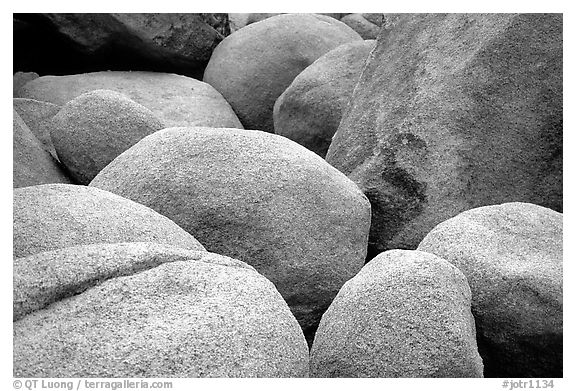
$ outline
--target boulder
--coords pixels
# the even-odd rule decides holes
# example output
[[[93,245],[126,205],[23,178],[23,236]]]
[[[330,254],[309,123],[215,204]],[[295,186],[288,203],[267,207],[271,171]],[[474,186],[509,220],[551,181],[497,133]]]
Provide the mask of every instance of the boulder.
[[[13,96],[16,97],[20,88],[28,82],[40,76],[37,73],[33,72],[16,72],[13,76]]]
[[[23,298],[31,304],[14,322],[14,377],[180,377],[306,377],[308,373],[308,349],[302,332],[286,304],[272,283],[246,264],[220,255],[149,243],[119,243],[69,247],[16,259],[14,263],[14,286],[15,310]]]
[[[377,37],[380,31],[380,25],[375,24],[371,20],[375,20],[374,16],[370,16],[370,20],[365,19],[364,14],[355,13],[357,14],[350,14],[343,17],[341,21],[349,26],[361,36],[361,37],[366,40],[378,38]],[[371,15],[377,15],[376,13]]]
[[[15,98],[13,100],[13,106],[15,110],[34,135],[41,143],[44,149],[51,154],[54,158],[58,160],[58,158],[50,136],[50,120],[54,117],[62,107],[48,102],[38,101],[33,99]]]
[[[357,41],[339,46],[321,57],[299,74],[276,101],[273,113],[275,133],[296,141],[324,158],[340,122],[343,112],[346,107],[361,73],[367,58],[375,43],[374,39],[366,41]]]
[[[379,255],[370,262],[354,277],[344,285],[322,318],[311,352],[311,375],[315,377],[482,377],[483,364],[476,345],[474,319],[470,310],[471,293],[465,277],[458,269],[443,259],[424,252],[409,250],[391,250]]]
[[[384,14],[380,13],[362,13],[361,16],[367,21],[379,27],[381,27],[384,23],[385,25],[385,19]]]
[[[203,80],[217,89],[231,105],[244,127],[273,133],[273,107],[276,100],[300,72],[324,54],[338,46],[345,43],[361,40],[360,36],[349,27],[335,19],[327,16],[314,14],[281,14],[245,27],[225,38],[215,49],[206,69]]]
[[[65,104],[52,120],[50,127],[50,135],[60,160],[66,167],[74,179],[80,184],[88,185],[98,172],[111,162],[116,157],[146,136],[165,127],[161,121],[148,109],[123,95],[114,91],[106,90],[95,90],[83,94]]]
[[[61,76],[43,76],[28,83],[19,91],[19,97],[33,99],[50,102],[61,106],[84,93],[100,89],[111,90],[121,93],[150,110],[167,126],[195,126],[232,127],[243,128],[230,106],[221,95],[212,86],[195,79],[175,74],[144,72],[95,72],[84,74]]]
[[[526,203],[507,203],[477,208],[466,211],[436,226],[419,245],[418,249],[435,254],[451,262],[466,275],[472,291],[472,308],[478,332],[478,347],[484,361],[486,377],[563,377],[563,284],[562,279],[563,239],[563,215],[548,208]]]
[[[70,178],[60,165],[58,161],[47,152],[40,142],[34,135],[15,110],[13,110],[13,188],[17,188],[42,184],[57,183],[72,183]]]
[[[134,70],[178,73],[197,78],[201,76],[214,48],[224,37],[204,19],[203,14],[179,13],[107,13],[89,14],[60,13],[56,14],[15,14],[15,20],[20,21],[21,27],[15,34],[16,43],[15,68],[25,67],[30,63],[35,64],[34,70],[46,74],[69,74],[103,70]],[[46,55],[51,53],[42,44],[49,44],[55,56]],[[23,53],[22,46],[32,53]]]
[[[230,31],[234,32],[248,25],[277,15],[281,15],[283,13],[229,13],[228,15],[229,17]],[[321,13],[318,15],[325,15],[339,20],[342,16],[347,14],[335,13]]]
[[[163,244],[168,244],[190,250],[204,250],[203,246],[194,238],[169,219],[142,205],[109,192],[92,187],[62,184],[49,184],[15,189],[13,193],[13,254],[15,258],[23,257],[41,252],[79,245],[141,241],[146,241]]]
[[[209,251],[229,256],[248,263],[273,282],[287,302],[310,340],[322,314],[345,281],[355,275],[364,264],[370,216],[369,204],[355,184],[314,153],[283,137],[258,131],[202,128],[169,128],[148,136],[119,156],[96,176],[89,186],[107,190],[147,206],[171,219],[204,244]]]
[[[372,254],[393,248],[414,249],[433,227],[465,210],[479,206],[515,201],[533,203],[562,211],[563,100],[562,69],[562,14],[403,14],[390,19],[395,21],[379,36],[375,50],[371,54],[327,154],[326,160],[354,180],[371,201],[373,213],[369,248]]]

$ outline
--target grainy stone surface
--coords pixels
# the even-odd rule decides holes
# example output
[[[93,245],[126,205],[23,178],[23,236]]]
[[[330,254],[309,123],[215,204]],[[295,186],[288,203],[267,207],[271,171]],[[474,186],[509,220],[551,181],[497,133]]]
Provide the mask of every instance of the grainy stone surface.
[[[368,263],[358,274],[344,285],[323,317],[317,332],[311,352],[311,375],[317,377],[482,377],[483,365],[476,346],[474,320],[470,309],[471,293],[465,277],[458,269],[443,259],[424,252],[404,250],[392,250],[381,254]]]
[[[230,104],[245,128],[273,132],[273,107],[276,100],[300,72],[324,54],[342,44],[360,40],[360,36],[345,24],[331,17],[315,14],[284,14],[271,17],[243,28],[225,38],[216,48],[205,71],[203,80],[216,88]]]
[[[327,161],[355,181],[371,201],[373,211],[370,246],[373,253],[393,248],[414,248],[433,227],[465,210],[479,206],[512,201],[530,202],[562,211],[562,153],[563,109],[562,90],[562,14],[403,14],[395,17],[387,16],[388,29],[381,35],[356,88],[348,110],[344,115],[326,157]]]
[[[541,206],[525,203],[506,203],[468,210],[438,225],[421,242],[417,249],[435,254],[451,262],[466,275],[472,290],[472,310],[476,319],[479,349],[484,360],[486,377],[562,377],[563,327],[562,263],[563,253],[563,219],[562,214]]]
[[[300,377],[308,375],[308,350],[301,330],[286,304],[272,283],[244,263],[219,255],[148,243],[125,243],[70,247],[15,260],[15,292],[38,289],[34,282],[44,283],[51,305],[26,314],[14,323],[14,377]]]
[[[243,128],[230,106],[218,91],[208,84],[192,78],[174,74],[154,72],[134,72],[110,71],[61,76],[42,76],[26,84],[18,93],[18,97],[40,100],[62,105],[84,93],[100,89],[112,90],[121,93],[150,110],[167,126],[202,126]]]
[[[209,251],[233,257],[251,265],[274,283],[294,313],[308,338],[312,336],[322,314],[345,281],[354,276],[364,263],[370,216],[369,202],[351,181],[312,152],[285,138],[265,132],[231,129],[189,128],[172,128],[162,130],[145,138],[117,158],[97,175],[89,185],[110,191],[143,204],[170,218],[205,245]]]
[[[324,157],[341,120],[342,114],[348,103],[370,52],[375,46],[375,40],[357,41],[339,46],[321,57],[301,72],[276,101],[273,112],[275,133],[295,141],[323,157]]]
[[[168,244],[192,250],[204,250],[203,246],[198,241],[169,219],[140,204],[103,190],[85,186],[60,184],[49,184],[15,189],[13,193],[13,254],[15,258],[23,257],[41,252],[79,245],[141,241]]]
[[[37,14],[38,24],[48,26],[47,33],[56,35],[60,40],[68,43],[71,57],[75,55],[84,56],[97,65],[109,64],[110,68],[103,69],[123,69],[163,71],[181,74],[200,75],[207,63],[214,48],[224,37],[204,21],[200,14],[166,13],[107,13],[89,14],[60,13],[58,14]]]
[[[13,97],[16,97],[20,88],[28,82],[40,76],[37,73],[33,72],[16,72],[13,76]]]
[[[55,183],[72,183],[71,179],[59,164],[60,163],[47,152],[40,142],[20,117],[16,110],[13,110],[13,188],[18,188],[42,184]]]
[[[88,185],[98,172],[102,169],[121,153],[146,136],[165,127],[163,123],[148,109],[119,93],[108,90],[96,90],[83,94],[65,104],[59,112],[55,115],[50,124],[50,135],[60,160],[66,167],[71,176],[80,184]]]
[[[15,98],[13,100],[13,107],[35,136],[41,143],[45,150],[49,152],[57,160],[57,155],[50,136],[50,120],[55,116],[62,107],[48,102],[38,101],[33,99]]]
[[[341,21],[349,26],[361,36],[365,40],[371,39],[375,39],[378,35],[380,31],[380,26],[365,18],[363,14],[357,14],[350,14],[343,17]],[[376,18],[372,17],[370,18],[373,20]]]

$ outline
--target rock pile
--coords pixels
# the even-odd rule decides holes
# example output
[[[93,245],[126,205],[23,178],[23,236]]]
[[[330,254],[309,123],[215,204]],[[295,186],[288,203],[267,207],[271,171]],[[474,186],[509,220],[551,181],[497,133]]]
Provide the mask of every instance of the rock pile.
[[[381,36],[366,65],[326,157],[327,161],[355,181],[371,201],[373,214],[370,241],[371,252],[375,254],[384,250],[398,248],[414,249],[433,227],[465,210],[479,206],[515,201],[534,203],[562,211],[562,14],[415,14],[401,14]]]
[[[563,252],[562,245],[563,223],[562,214],[540,206],[524,203],[507,203],[468,210],[438,225],[421,242],[417,249],[435,254],[449,261],[461,270],[467,278],[472,290],[472,310],[476,319],[479,349],[484,361],[487,377],[562,377],[563,327],[562,260]]]
[[[171,219],[200,241],[209,251],[229,256],[248,263],[274,283],[289,305],[310,341],[324,311],[343,284],[360,270],[365,260],[370,217],[370,204],[353,182],[312,152],[285,138],[263,132],[231,129],[189,128],[168,128],[150,135],[119,156],[96,176],[90,185],[116,194],[142,204]]]
[[[308,373],[308,349],[301,329],[273,284],[246,264],[220,255],[149,243],[118,243],[69,247],[16,259],[14,265],[15,320],[14,325],[14,376],[22,377],[306,377]]]
[[[274,16],[242,28],[225,39],[216,47],[205,71],[203,80],[218,90],[231,105],[245,128],[270,132],[274,132],[273,115],[274,103],[299,73],[324,54],[342,44],[362,40],[356,32],[342,22],[328,16],[313,14],[283,14]]]
[[[563,109],[562,92],[562,14],[224,14],[14,14],[13,141],[13,372],[16,377],[525,377],[563,377],[562,168]]]

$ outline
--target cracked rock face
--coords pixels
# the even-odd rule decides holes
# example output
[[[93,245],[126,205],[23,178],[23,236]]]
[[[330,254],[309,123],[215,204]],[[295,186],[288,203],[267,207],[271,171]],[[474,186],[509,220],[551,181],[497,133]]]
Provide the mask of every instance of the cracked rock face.
[[[485,376],[490,377],[563,377],[563,291],[562,287],[563,231],[563,214],[540,206],[526,203],[506,203],[471,209],[438,225],[421,242],[418,249],[442,257],[460,269],[468,279],[472,292],[472,310],[476,319],[479,349],[485,363]]]
[[[272,283],[243,262],[203,251],[194,251],[153,243],[114,243],[70,247],[14,259],[14,377],[302,377],[308,375],[308,349],[300,327]]]
[[[203,246],[193,237],[169,219],[142,205],[106,191],[85,186],[61,184],[50,184],[15,189],[13,193],[13,250],[15,259],[41,252],[79,245],[139,241],[145,241],[171,245],[192,250],[204,250]]]
[[[403,14],[399,16],[387,16],[388,21],[368,61],[326,156],[327,161],[355,181],[371,201],[373,214],[369,246],[372,254],[395,248],[414,249],[433,227],[465,210],[480,206],[513,201],[529,202],[562,211],[562,133],[563,129],[562,70],[562,14]]]
[[[379,255],[370,262],[354,277],[345,284],[323,316],[312,347],[310,360],[311,376],[318,377],[482,377],[483,365],[476,344],[474,319],[470,310],[471,294],[465,277],[459,270],[448,262],[434,255],[419,251],[391,250]]]

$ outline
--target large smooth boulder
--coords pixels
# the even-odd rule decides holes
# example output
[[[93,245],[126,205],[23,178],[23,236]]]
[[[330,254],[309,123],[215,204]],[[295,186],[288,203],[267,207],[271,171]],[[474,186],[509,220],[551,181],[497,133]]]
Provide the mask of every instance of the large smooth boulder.
[[[225,38],[216,48],[205,71],[203,80],[217,89],[231,105],[245,128],[273,132],[273,107],[276,100],[300,72],[324,54],[342,44],[362,40],[359,35],[343,23],[328,16],[313,14],[281,14],[261,21],[245,27]]]
[[[50,135],[60,161],[64,164],[72,177],[80,184],[88,185],[97,174],[101,170],[120,154],[145,137],[165,127],[163,123],[148,109],[123,95],[114,91],[106,90],[96,90],[83,94],[65,104],[50,122]]]
[[[417,249],[435,254],[451,262],[465,274],[472,290],[472,310],[476,320],[479,350],[484,360],[486,377],[563,377],[563,292],[562,272],[563,254],[563,219],[562,214],[541,206],[525,203],[506,203],[468,210],[438,225],[421,242]]]
[[[13,188],[17,188],[42,184],[55,183],[72,183],[72,181],[57,160],[47,151],[20,117],[17,112],[13,109]]]
[[[38,101],[33,99],[15,98],[13,100],[13,106],[15,110],[34,135],[41,143],[44,149],[50,153],[55,159],[58,159],[55,149],[50,136],[50,121],[58,112],[62,107],[48,102]]]
[[[339,46],[321,57],[301,72],[275,102],[273,113],[274,125],[274,132],[295,141],[323,157],[325,156],[333,137],[340,123],[341,118],[361,74],[367,58],[370,52],[375,46],[375,40],[357,41]]]
[[[37,72],[45,74],[69,74],[89,71],[106,70],[129,70],[171,72],[192,76],[197,78],[201,76],[213,50],[223,37],[203,16],[212,14],[172,13],[106,13],[90,14],[58,13],[56,14],[14,14],[15,19],[19,24],[19,28],[15,30],[15,70],[32,65]]]
[[[344,285],[323,317],[317,332],[311,352],[311,375],[317,377],[483,377],[483,364],[477,348],[474,320],[470,309],[471,293],[465,277],[458,269],[443,259],[424,252],[407,250],[392,250],[379,255],[370,262],[353,278]]]
[[[370,216],[369,203],[354,183],[309,150],[283,137],[258,131],[202,128],[169,128],[150,135],[119,156],[97,175],[89,186],[104,189],[145,205],[171,219],[204,244],[209,251],[229,256],[250,264],[274,283],[289,305],[310,340],[322,314],[345,281],[355,275],[364,264]]]
[[[341,21],[349,26],[361,36],[364,40],[374,39],[378,36],[382,22],[380,17],[380,24],[373,23],[372,21],[376,21],[378,20],[376,16],[374,16],[379,14],[369,14],[370,21],[364,17],[365,14],[356,13],[354,14],[349,14],[340,19]]]
[[[73,99],[87,92],[100,89],[111,90],[121,93],[150,110],[167,126],[202,126],[243,128],[230,106],[218,91],[208,84],[192,78],[174,74],[147,72],[129,72],[111,71],[61,76],[43,76],[29,82],[19,90],[18,97],[27,98],[50,102],[61,106]]]
[[[169,219],[145,206],[106,191],[91,187],[77,185],[49,184],[15,189],[13,193],[13,254],[15,258],[23,257],[41,252],[79,245],[141,241],[146,241],[163,244],[169,244],[186,249],[197,250],[204,250],[203,246],[193,237]]]
[[[149,243],[121,243],[80,246],[40,253],[14,261],[14,287],[15,309],[22,309],[21,300],[30,304],[13,323],[14,377],[306,377],[308,373],[308,349],[301,330],[286,304],[272,283],[245,263],[220,255]]]
[[[370,246],[373,253],[393,248],[414,248],[433,227],[465,210],[480,206],[513,201],[534,203],[560,211],[562,207],[563,102],[562,95],[562,14],[405,14],[394,17],[391,27],[380,35],[375,49],[369,59],[326,157],[327,161],[355,181],[371,201],[373,211]]]

